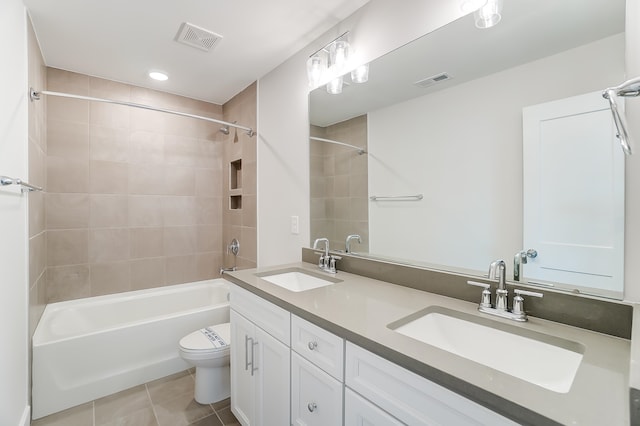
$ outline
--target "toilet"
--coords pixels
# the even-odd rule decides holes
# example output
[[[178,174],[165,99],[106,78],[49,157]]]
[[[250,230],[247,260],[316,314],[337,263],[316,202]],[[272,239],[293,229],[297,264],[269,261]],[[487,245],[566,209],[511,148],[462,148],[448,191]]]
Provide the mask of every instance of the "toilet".
[[[195,401],[201,404],[210,404],[228,398],[230,394],[230,355],[231,335],[229,322],[207,327],[193,332],[182,338],[179,343],[179,352],[183,359],[196,367],[195,392]]]

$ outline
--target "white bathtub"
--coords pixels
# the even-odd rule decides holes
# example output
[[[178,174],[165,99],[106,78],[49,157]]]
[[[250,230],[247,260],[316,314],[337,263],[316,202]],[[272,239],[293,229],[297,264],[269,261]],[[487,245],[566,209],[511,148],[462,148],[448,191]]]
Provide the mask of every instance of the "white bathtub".
[[[55,303],[47,305],[33,337],[32,409],[35,419],[189,368],[188,364],[179,357],[178,342],[185,335],[200,328],[229,321],[228,283],[223,278],[198,282]]]

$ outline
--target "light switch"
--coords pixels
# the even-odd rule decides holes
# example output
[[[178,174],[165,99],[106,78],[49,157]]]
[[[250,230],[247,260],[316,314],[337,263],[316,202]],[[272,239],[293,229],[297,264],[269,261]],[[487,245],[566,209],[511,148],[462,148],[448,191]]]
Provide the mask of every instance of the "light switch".
[[[291,216],[291,234],[299,235],[299,217],[297,216]]]

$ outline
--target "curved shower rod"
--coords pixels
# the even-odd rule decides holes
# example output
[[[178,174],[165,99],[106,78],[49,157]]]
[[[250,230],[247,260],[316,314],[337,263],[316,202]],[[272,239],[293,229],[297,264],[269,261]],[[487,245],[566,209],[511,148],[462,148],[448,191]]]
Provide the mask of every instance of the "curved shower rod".
[[[330,143],[347,147],[355,150],[358,151],[358,155],[366,154],[366,150],[360,147],[349,144],[342,142],[328,139],[311,136],[310,137],[309,139],[323,142]]]
[[[630,139],[627,131],[627,127],[624,114],[620,114],[617,103],[615,98],[618,96],[625,97],[635,97],[640,95],[640,77],[636,77],[636,78],[628,80],[617,86],[608,88],[603,91],[602,96],[609,101],[609,105],[612,112],[614,122],[617,131],[617,135],[619,139],[623,150],[626,155],[632,155],[632,150],[630,144]]]
[[[247,135],[251,137],[255,135],[256,133],[253,129],[233,123],[231,123],[216,119],[193,114],[155,107],[147,105],[122,101],[99,98],[85,96],[44,90],[40,91],[37,91],[30,87],[29,94],[31,101],[40,100],[41,95],[45,95],[62,97],[83,100],[107,103],[133,107],[143,109],[167,113],[187,117],[198,119],[215,123],[221,124],[224,126],[221,130],[223,133],[228,134],[228,128],[231,127],[237,128],[245,131]]]

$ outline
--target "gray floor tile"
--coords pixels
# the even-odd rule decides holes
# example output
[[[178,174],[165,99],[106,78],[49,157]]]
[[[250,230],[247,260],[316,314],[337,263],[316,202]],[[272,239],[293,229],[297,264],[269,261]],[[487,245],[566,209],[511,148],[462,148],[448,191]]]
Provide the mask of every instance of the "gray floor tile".
[[[93,402],[85,404],[62,411],[31,422],[31,426],[93,426]]]
[[[112,422],[128,416],[135,412],[146,409],[151,410],[152,406],[145,386],[142,385],[105,397],[95,400],[95,420],[96,426],[100,426],[104,424],[118,424]]]
[[[162,379],[156,380],[147,384],[147,389],[148,389],[152,404],[158,404],[175,398],[184,394],[189,394],[192,399],[195,385],[195,380],[190,373],[186,371],[169,376]]]
[[[153,406],[160,426],[185,426],[190,424],[214,413],[213,408],[209,405],[201,405],[194,401],[192,393],[186,393],[173,399],[164,401]]]

